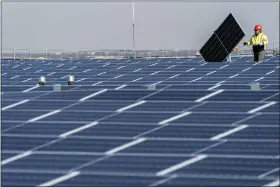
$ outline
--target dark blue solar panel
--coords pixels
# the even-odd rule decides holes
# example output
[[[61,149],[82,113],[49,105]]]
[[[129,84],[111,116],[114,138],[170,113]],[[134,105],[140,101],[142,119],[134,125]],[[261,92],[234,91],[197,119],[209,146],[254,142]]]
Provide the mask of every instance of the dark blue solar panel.
[[[97,139],[87,139],[71,138],[67,138],[53,144],[52,144],[40,149],[42,151],[57,151],[84,152],[104,152],[114,148],[128,142],[127,140],[117,140]]]
[[[171,125],[153,132],[152,132],[145,136],[147,137],[166,138],[203,138],[207,139],[212,137],[216,135],[217,134],[224,132],[232,128],[230,127],[217,127],[209,125],[210,126],[194,126],[196,125],[190,126],[173,126]]]
[[[157,123],[170,117],[174,116],[174,114],[170,113],[132,113],[124,113],[124,112],[114,116],[113,116],[103,120],[101,121],[108,122],[132,122],[131,126],[134,123]]]
[[[277,93],[277,91],[257,91],[253,92],[251,91],[240,91],[242,92],[234,91],[226,91],[224,92],[219,94],[215,96],[208,99],[210,101],[241,101],[239,100],[248,101],[260,101],[267,98],[267,97],[272,96],[272,95]]]
[[[192,110],[192,111],[201,112],[205,112],[209,111],[214,112],[247,112],[252,109],[256,108],[264,104],[254,103],[230,103],[226,102],[218,103],[212,103],[210,102],[197,107],[193,109]]]
[[[169,91],[163,91],[153,95],[146,99],[147,100],[157,100],[162,101],[166,100],[173,101],[193,101],[199,98],[211,93],[211,91],[199,91],[201,92],[195,91],[171,91],[167,90]]]
[[[118,137],[133,137],[153,129],[155,127],[151,125],[132,125],[119,123],[115,124],[110,124],[102,123],[95,126],[84,130],[75,134],[74,136],[86,136],[90,137],[97,136]]]
[[[273,159],[275,160],[269,159],[258,159],[238,158],[207,158],[202,160],[196,164],[188,166],[178,170],[173,173],[180,174],[185,174],[206,175],[210,175],[227,176],[231,175],[236,177],[239,176],[239,177],[246,176],[253,176],[257,177],[262,174],[269,170],[274,169],[275,165],[279,164],[279,160]]]
[[[18,155],[18,153],[3,153],[2,151],[1,155],[1,159],[2,161],[11,157]]]
[[[279,127],[278,128],[276,124],[275,127],[268,127],[270,128],[264,127],[254,127],[254,126],[247,128],[243,129],[243,130],[233,134],[227,136],[228,139],[248,139],[265,140],[272,140],[276,141],[279,140],[280,136]]]
[[[279,125],[280,123],[279,114],[263,114],[259,115],[253,118],[246,120],[244,123],[252,125],[262,125],[260,124],[269,125]]]
[[[44,173],[40,173],[32,172],[34,173],[16,172],[3,172],[2,170],[2,176],[1,178],[3,187],[4,186],[16,186],[20,184],[22,186],[35,186],[41,184],[45,182],[61,176],[61,174],[54,174]]]
[[[16,137],[18,138],[13,137],[9,137],[3,136],[2,139],[2,149],[5,150],[13,150],[28,151],[28,150],[33,148],[51,141],[55,139],[54,138],[50,138],[32,137]]]
[[[207,154],[231,154],[250,155],[268,155],[275,156],[279,155],[279,151],[278,153],[279,147],[279,142],[270,142],[269,144],[264,142],[226,142],[226,143],[219,145],[211,149],[207,150],[202,153]]]
[[[1,125],[2,131],[6,129],[10,128],[17,125],[21,124],[21,122],[15,122],[5,121],[1,121]]]
[[[42,92],[29,92],[25,93],[19,92],[14,92],[16,93],[11,93],[7,94],[7,92],[5,95],[5,92],[2,96],[1,94],[2,98],[2,100],[18,100],[31,99],[39,96],[43,96],[42,95],[47,93]],[[36,91],[35,88],[34,90]]]
[[[34,118],[44,114],[48,112],[42,111],[31,111],[33,112],[27,111],[10,111],[6,110],[8,111],[2,111],[2,118],[1,120],[17,121],[15,120],[19,121],[26,122],[24,121],[30,120]]]
[[[78,112],[74,111],[63,111],[58,113],[47,117],[41,120],[42,121],[71,121],[69,122],[74,121],[78,122],[81,121],[86,122],[90,122],[103,118],[112,114],[114,113],[110,112],[95,112],[85,111],[87,112],[81,111]]]
[[[50,135],[54,136],[57,135],[62,134],[69,131],[80,127],[87,124],[88,123],[82,122],[70,123],[50,123],[43,121],[45,122],[37,122],[25,124],[26,125],[22,126],[9,130],[9,133],[16,134],[20,134],[39,135]]]
[[[49,111],[54,110],[60,109],[67,106],[74,104],[74,102],[70,101],[59,101],[61,102],[47,101],[42,100],[40,101],[30,101],[24,104],[13,107],[12,111],[13,110],[51,110]]]
[[[159,180],[163,179],[163,177],[154,177],[124,176],[119,176],[93,175],[86,175],[84,174],[63,182],[56,186],[67,186],[71,185],[78,186],[76,185],[87,186],[121,186],[146,186]]]
[[[41,95],[40,100],[58,100],[75,100],[75,101],[92,94],[97,92],[101,90],[93,90],[91,91],[70,91],[54,92],[50,93],[47,95],[42,96]]]
[[[138,112],[145,111],[160,111],[179,112],[187,109],[196,105],[197,105],[197,103],[191,102],[179,102],[175,103],[163,102],[147,102],[147,103],[140,105],[137,106],[129,110],[130,111],[140,111]]]
[[[91,111],[95,110],[100,111],[100,110],[109,111],[114,111],[118,109],[134,103],[135,102],[127,101],[111,102],[105,101],[103,102],[99,100],[92,101],[88,100],[84,102],[83,102],[68,108],[65,110],[86,110]]]
[[[134,172],[134,171],[150,173],[151,172],[157,172],[166,168],[170,166],[170,165],[174,165],[187,159],[189,158],[187,157],[183,158],[173,157],[163,158],[165,157],[158,157],[140,156],[142,157],[136,156],[115,156],[113,157],[112,157],[102,161],[95,164],[90,165],[82,169],[82,171],[89,172],[99,172],[97,171],[104,172]]]
[[[14,169],[18,169],[35,170],[39,168],[44,170],[48,170],[67,171],[71,169],[79,166],[88,162],[95,160],[99,158],[99,156],[85,155],[78,155],[80,156],[72,155],[54,155],[34,154],[27,157],[9,164],[2,167],[2,169],[10,169],[8,170]],[[29,164],[32,163],[34,164]]]
[[[207,141],[172,141],[164,140],[158,141],[154,140],[151,140],[143,142],[142,143],[129,148],[121,152],[128,153],[152,153],[171,154],[190,154],[196,152],[196,151],[204,148],[213,144],[213,142]]]
[[[262,181],[258,179],[230,179],[226,178],[228,179],[206,178],[196,178],[192,177],[190,178],[176,178],[165,183],[159,185],[157,185],[161,187],[166,186],[222,186],[220,187],[229,186],[261,186],[266,184],[270,182],[268,181]]]
[[[198,123],[201,124],[226,124],[230,125],[241,120],[250,116],[249,114],[211,114],[207,113],[203,114],[199,113],[193,113],[189,115],[178,119],[171,122],[173,124],[181,123],[182,124],[189,124],[187,123],[194,124]]]
[[[137,100],[149,95],[153,93],[154,93],[154,91],[150,91],[146,90],[142,91],[123,91],[120,90],[116,91],[108,91],[104,93],[101,95],[99,95],[88,100]]]

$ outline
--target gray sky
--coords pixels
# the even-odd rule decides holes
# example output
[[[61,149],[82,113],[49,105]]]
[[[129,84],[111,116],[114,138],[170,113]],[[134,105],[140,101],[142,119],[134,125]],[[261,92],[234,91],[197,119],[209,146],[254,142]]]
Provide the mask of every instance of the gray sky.
[[[106,3],[95,2],[91,3],[67,3],[63,2],[51,3],[9,3],[5,2],[3,5],[3,10],[2,14],[3,18],[2,29],[3,39],[3,48],[59,49],[74,50],[123,49],[132,48],[132,7],[131,3],[124,2]],[[253,33],[253,28],[255,24],[261,24],[265,32],[268,36],[270,42],[279,42],[279,2],[227,2],[223,3],[219,2],[155,2],[151,3],[139,2],[135,2],[135,27],[136,49],[198,49],[201,47],[230,12],[232,12],[246,33],[246,39],[250,37]]]

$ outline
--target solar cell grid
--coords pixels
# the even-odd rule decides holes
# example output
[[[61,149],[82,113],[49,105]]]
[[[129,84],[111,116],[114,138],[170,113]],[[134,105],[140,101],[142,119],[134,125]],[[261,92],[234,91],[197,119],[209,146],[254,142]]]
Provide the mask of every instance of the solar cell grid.
[[[236,44],[245,36],[245,34],[240,26],[235,19],[232,14],[230,14],[221,25],[215,32],[220,40],[222,42],[228,53],[230,53],[235,46],[236,48]]]
[[[200,52],[203,57],[204,58],[206,62],[219,62],[223,61],[228,54],[227,50],[226,49],[220,41],[216,34],[213,34],[201,49]]]

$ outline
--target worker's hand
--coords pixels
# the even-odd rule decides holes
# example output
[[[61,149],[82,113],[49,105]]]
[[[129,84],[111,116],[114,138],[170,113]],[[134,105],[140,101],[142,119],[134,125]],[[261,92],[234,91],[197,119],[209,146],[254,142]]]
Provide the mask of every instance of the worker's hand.
[[[261,46],[265,45],[262,43],[257,44],[260,46]]]
[[[248,45],[248,42],[244,42],[243,44],[244,46]]]

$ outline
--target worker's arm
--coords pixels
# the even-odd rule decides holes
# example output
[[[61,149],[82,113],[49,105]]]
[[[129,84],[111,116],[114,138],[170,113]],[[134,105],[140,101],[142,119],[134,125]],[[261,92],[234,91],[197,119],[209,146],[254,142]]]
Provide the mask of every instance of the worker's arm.
[[[262,44],[263,42],[265,49],[268,43],[268,39],[266,35],[263,35],[262,38]]]
[[[251,36],[250,40],[249,40],[246,42],[244,42],[244,45],[248,45],[248,46],[252,45],[252,38]]]

